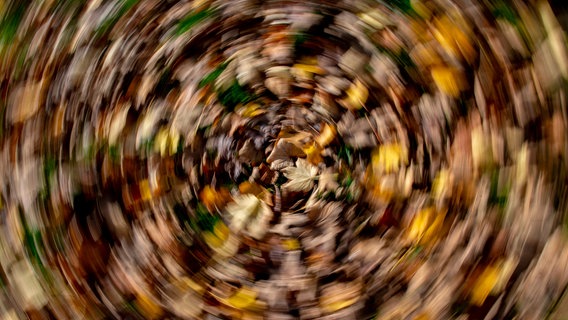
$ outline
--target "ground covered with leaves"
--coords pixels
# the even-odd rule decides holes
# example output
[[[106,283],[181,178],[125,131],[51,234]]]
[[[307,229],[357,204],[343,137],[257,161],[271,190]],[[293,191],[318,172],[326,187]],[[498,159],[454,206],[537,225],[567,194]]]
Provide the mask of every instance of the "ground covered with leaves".
[[[1,146],[0,187],[0,316],[4,319],[412,319],[545,319],[553,314],[568,285],[567,93],[568,65],[565,35],[547,1],[342,0],[338,1],[214,0],[174,1],[145,0],[95,1],[0,1]]]

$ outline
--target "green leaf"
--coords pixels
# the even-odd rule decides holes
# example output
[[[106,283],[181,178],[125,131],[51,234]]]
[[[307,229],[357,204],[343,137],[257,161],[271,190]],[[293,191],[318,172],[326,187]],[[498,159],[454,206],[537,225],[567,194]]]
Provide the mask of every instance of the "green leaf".
[[[145,150],[147,152],[151,152],[151,151],[153,148],[155,140],[155,137],[151,137],[143,142],[143,150]]]
[[[418,245],[416,247],[412,248],[412,250],[409,256],[409,259],[413,259],[419,256],[419,255],[423,250],[422,246]]]
[[[27,1],[16,1],[15,4],[11,5],[5,13],[0,22],[0,43],[5,44],[10,44],[13,40],[16,34],[22,20],[25,14],[27,7]]]
[[[215,82],[215,81],[221,74],[226,68],[228,64],[229,63],[225,62],[220,64],[217,68],[207,75],[199,82],[199,88],[201,88],[207,85],[212,84]]]
[[[386,55],[390,58],[399,66],[405,68],[415,68],[416,66],[414,62],[408,53],[408,52],[402,49],[398,52],[392,50],[384,47],[377,47],[378,50],[382,53]]]
[[[348,173],[347,174],[343,180],[342,183],[345,188],[348,188],[352,185],[353,181],[353,177]]]
[[[20,218],[22,226],[24,233],[24,246],[26,250],[27,254],[33,265],[39,267],[39,269],[46,280],[49,280],[50,276],[49,277],[48,271],[41,258],[43,252],[45,251],[43,245],[43,241],[41,235],[41,231],[36,229],[31,229],[27,222],[25,218],[25,214],[20,210]]]
[[[122,0],[122,4],[118,10],[112,15],[108,19],[104,20],[102,24],[96,29],[95,33],[95,37],[100,37],[107,33],[120,19],[127,12],[136,4],[137,4],[139,0]]]
[[[112,145],[110,146],[109,147],[109,151],[108,149],[109,155],[111,160],[116,163],[117,162],[120,160],[120,151],[117,145]]]
[[[244,104],[255,99],[246,89],[239,85],[237,81],[234,81],[232,85],[225,91],[218,94],[218,98],[222,105],[226,107],[231,111],[239,104]]]
[[[51,186],[50,184],[51,180],[51,176],[56,172],[57,168],[57,164],[56,159],[50,156],[46,156],[44,160],[44,174],[45,186],[43,190],[41,190],[40,194],[40,198],[42,201],[47,200],[50,194]]]
[[[44,170],[45,178],[48,179],[56,171],[57,167],[57,162],[55,158],[51,157],[47,157],[45,160],[44,166]]]
[[[98,151],[96,146],[94,142],[93,144],[89,145],[86,151],[86,156],[89,161],[94,160]]]
[[[410,0],[388,0],[384,2],[393,9],[395,9],[405,14],[412,16],[417,15],[412,6],[410,2]]]
[[[194,12],[196,11],[191,12],[189,15],[182,19],[181,19],[176,28],[175,34],[178,36],[188,31],[193,27],[202,21],[210,17],[215,14],[215,10],[209,8],[201,11]]]
[[[339,152],[338,153],[338,158],[345,160],[350,166],[352,163],[352,157],[353,151],[350,147],[343,143],[340,148]]]
[[[491,181],[489,199],[489,203],[495,205],[500,208],[503,209],[506,205],[508,199],[508,195],[510,186],[506,185],[499,189],[499,173],[497,170],[491,173]]]
[[[294,35],[294,47],[297,48],[307,41],[309,39],[309,35],[305,34],[307,33],[299,32]]]
[[[516,25],[517,24],[518,18],[517,14],[514,9],[511,8],[510,5],[503,1],[496,1],[493,8],[492,12],[495,18],[497,19],[501,18],[509,22],[514,25]]]
[[[217,216],[212,215],[205,207],[203,204],[199,203],[197,206],[196,211],[196,227],[201,231],[211,231],[213,230],[215,225],[220,218]]]

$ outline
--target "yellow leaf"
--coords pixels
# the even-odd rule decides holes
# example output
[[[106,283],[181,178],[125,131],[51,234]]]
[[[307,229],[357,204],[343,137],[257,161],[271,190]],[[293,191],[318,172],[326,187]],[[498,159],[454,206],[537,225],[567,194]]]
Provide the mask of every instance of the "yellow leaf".
[[[346,94],[347,97],[341,101],[343,106],[350,110],[358,110],[362,108],[365,104],[368,98],[369,93],[367,87],[357,78],[354,83],[347,89]]]
[[[317,143],[313,142],[313,143],[309,144],[306,146],[304,146],[303,151],[306,155],[308,162],[314,165],[317,165],[323,161],[323,159],[321,156],[322,149],[321,148]]]
[[[241,116],[249,118],[258,116],[259,115],[266,113],[266,110],[261,107],[258,103],[250,103],[244,106],[245,107],[240,108],[238,112]]]
[[[450,183],[450,174],[448,170],[444,169],[445,170],[440,170],[436,176],[432,184],[432,191],[431,193],[434,199],[439,199],[443,196],[445,191],[449,188],[448,184]]]
[[[399,144],[388,144],[382,145],[377,149],[373,152],[371,162],[372,160],[372,164],[373,172],[376,174],[383,171],[390,173],[398,171],[400,167],[408,162],[407,157],[407,153],[405,149]]]
[[[266,203],[271,206],[273,205],[272,199],[272,195],[267,189],[260,185],[254,182],[246,181],[239,185],[239,192],[242,194],[251,194],[262,200]]]
[[[295,69],[305,72],[316,74],[320,74],[320,75],[324,73],[324,70],[320,67],[316,65],[304,64],[296,64],[292,67]]]
[[[215,248],[219,248],[225,243],[229,236],[230,231],[223,221],[217,221],[214,227],[212,232],[208,231],[202,233],[202,235],[205,241],[210,247]]]
[[[434,82],[441,91],[446,94],[450,96],[455,98],[459,97],[459,96],[465,85],[464,86],[463,76],[460,71],[454,68],[448,67],[434,67],[431,71],[431,75]]]
[[[155,319],[161,316],[163,312],[160,306],[153,301],[149,296],[143,293],[139,292],[136,299],[136,304],[142,314],[148,319]]]
[[[425,312],[423,312],[421,313],[414,318],[413,320],[429,320],[432,318]]]
[[[410,224],[408,231],[408,238],[412,241],[418,244],[425,245],[431,244],[438,238],[443,229],[445,218],[445,212],[437,212],[431,207],[419,211]]]
[[[169,152],[170,156],[175,154],[177,152],[180,139],[180,135],[179,133],[174,131],[170,131],[169,136],[169,143],[170,147]]]
[[[254,290],[244,287],[239,289],[236,293],[227,299],[227,303],[231,306],[238,309],[246,309],[251,307],[255,305],[257,294]]]
[[[359,297],[355,297],[347,300],[343,300],[322,305],[322,309],[327,312],[330,313],[343,309],[352,305],[357,302],[358,298]]]
[[[226,224],[222,221],[220,220],[216,222],[216,223],[213,231],[215,235],[216,236],[223,241],[227,240],[230,231]]]
[[[408,232],[408,236],[411,240],[416,242],[420,242],[422,238],[428,229],[430,225],[430,223],[433,219],[434,215],[434,209],[430,207],[419,211],[413,219],[409,228]]]
[[[288,180],[285,184],[282,185],[282,188],[297,192],[307,191],[311,190],[314,185],[314,180],[317,176],[318,168],[312,165],[303,159],[299,158],[296,162],[296,166],[284,168],[282,171],[284,175]]]
[[[498,281],[500,273],[499,274],[499,269],[494,266],[488,266],[482,273],[477,280],[472,291],[471,295],[471,299],[472,303],[478,306],[482,305],[493,289],[496,285]]]
[[[258,240],[263,238],[268,229],[268,225],[273,215],[272,211],[268,205],[257,197],[250,194],[241,194],[231,203],[225,209],[226,214],[231,217],[231,230],[238,232],[244,229],[248,231],[249,235]]]
[[[433,32],[434,36],[445,50],[448,53],[456,58],[462,58],[471,64],[476,54],[475,50],[470,39],[461,27],[466,27],[464,23],[460,24],[451,20],[447,15],[443,17],[435,20],[435,24],[436,28]]]
[[[336,130],[334,126],[328,123],[325,123],[320,133],[316,139],[317,144],[323,148],[324,148],[334,140],[336,136]]]
[[[445,218],[445,214],[443,213],[438,213],[424,234],[419,243],[423,245],[426,245],[434,242],[435,239],[439,237],[443,227],[443,225]]]
[[[221,188],[217,190],[207,184],[201,191],[199,195],[200,200],[210,212],[214,212],[216,209],[220,209],[231,200],[231,196],[229,191],[225,188]]]
[[[429,19],[432,13],[430,9],[426,6],[422,0],[410,0],[411,7],[413,8],[416,13],[417,13],[423,18],[427,20]]]
[[[300,248],[300,242],[296,239],[286,239],[282,241],[282,243],[285,249],[290,251],[297,250]]]
[[[154,152],[158,152],[162,155],[164,155],[167,147],[167,132],[165,129],[161,129],[156,135],[154,139],[155,139],[154,146]]]
[[[175,283],[176,287],[177,287],[182,290],[189,288],[200,294],[202,294],[205,290],[205,288],[190,278],[185,276],[183,276]]]
[[[152,197],[152,193],[149,182],[148,180],[143,180],[139,183],[139,187],[142,200],[146,201],[151,199]]]
[[[207,231],[205,232],[203,232],[202,236],[205,242],[212,248],[219,248],[223,243],[223,241],[217,237],[214,233]]]

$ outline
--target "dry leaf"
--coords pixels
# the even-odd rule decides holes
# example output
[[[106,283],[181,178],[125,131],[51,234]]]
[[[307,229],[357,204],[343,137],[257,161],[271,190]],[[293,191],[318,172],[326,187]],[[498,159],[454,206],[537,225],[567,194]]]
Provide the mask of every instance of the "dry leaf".
[[[259,239],[263,238],[269,228],[268,225],[272,216],[272,211],[268,205],[253,195],[249,194],[245,194],[237,197],[234,202],[230,203],[226,208],[227,213],[231,218],[231,227],[238,231],[242,230],[246,228],[253,238]]]
[[[290,137],[280,138],[275,144],[274,148],[270,154],[267,158],[267,163],[271,164],[279,160],[289,160],[293,157],[297,157],[306,156],[302,149],[303,148],[303,144],[302,140],[310,136],[306,133],[300,133]]]
[[[356,79],[354,83],[347,89],[346,93],[347,97],[344,99],[340,100],[340,104],[344,107],[350,110],[356,110],[360,109],[364,107],[368,97],[369,92],[367,88],[363,82],[358,79]]]
[[[477,280],[472,291],[471,296],[471,301],[476,305],[481,306],[485,301],[485,300],[490,294],[493,289],[496,285],[498,281],[500,273],[499,269],[494,266],[488,266],[482,273]]]
[[[407,151],[404,147],[399,144],[386,144],[380,146],[373,152],[372,157],[372,169],[375,174],[383,172],[389,173],[398,171],[402,165],[406,165],[408,162],[408,158]]]
[[[324,148],[328,145],[335,139],[337,132],[334,126],[328,123],[325,123],[320,133],[316,138],[315,141],[320,147]]]
[[[466,86],[464,76],[461,71],[455,68],[449,67],[434,67],[431,71],[431,75],[434,82],[441,91],[446,94],[454,98],[458,98],[462,90],[464,90]]]
[[[303,159],[297,159],[295,167],[287,167],[282,170],[284,175],[289,181],[285,183],[281,188],[286,189],[293,191],[308,191],[312,189],[314,185],[314,180],[317,174],[317,167],[313,166]]]
[[[245,181],[239,185],[239,192],[242,194],[251,194],[262,200],[266,203],[271,206],[273,205],[272,200],[272,194],[264,187],[255,182]]]
[[[318,180],[318,187],[316,193],[319,191],[319,192],[324,191],[335,191],[339,186],[338,181],[337,183],[338,174],[331,169],[332,168],[327,168],[319,175]]]
[[[200,200],[210,212],[214,212],[217,210],[221,210],[231,199],[230,191],[226,188],[221,188],[217,190],[210,186],[205,186],[201,191],[199,195]]]
[[[306,160],[310,163],[314,165],[317,165],[323,161],[321,154],[323,150],[316,142],[311,142],[313,143],[308,144],[302,149],[303,151],[306,155]]]
[[[255,304],[257,296],[257,292],[248,288],[244,287],[239,289],[236,293],[227,299],[227,303],[233,307],[239,309],[245,309],[249,308]]]

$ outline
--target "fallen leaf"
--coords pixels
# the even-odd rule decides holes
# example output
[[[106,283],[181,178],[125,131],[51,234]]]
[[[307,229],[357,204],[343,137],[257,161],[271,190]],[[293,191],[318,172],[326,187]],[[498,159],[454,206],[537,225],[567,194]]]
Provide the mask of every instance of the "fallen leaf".
[[[447,67],[443,67],[441,66],[432,68],[431,73],[432,78],[434,82],[441,91],[446,94],[452,97],[457,98],[465,87],[465,81],[461,72],[455,68]]]
[[[149,319],[153,319],[160,318],[163,313],[163,311],[159,305],[155,302],[154,302],[152,298],[147,295],[143,293],[137,293],[136,304],[141,312],[145,318]]]
[[[221,210],[231,199],[230,191],[226,188],[221,188],[217,190],[210,186],[205,186],[201,191],[199,195],[200,200],[210,212],[214,212],[217,210]]]
[[[308,191],[312,189],[314,185],[314,180],[317,174],[317,168],[306,161],[308,160],[301,159],[297,159],[295,167],[287,167],[282,170],[284,175],[289,181],[282,185],[282,189],[288,189],[292,191]]]
[[[265,202],[266,203],[271,206],[273,205],[272,200],[272,194],[264,187],[255,182],[245,181],[239,185],[239,192],[242,194],[250,194],[254,195]]]
[[[462,58],[468,62],[472,62],[476,54],[475,50],[471,41],[465,32],[460,26],[447,16],[442,16],[444,17],[435,20],[436,29],[432,31],[435,37],[447,53],[456,58]]]
[[[310,136],[306,133],[300,133],[289,137],[285,137],[279,138],[275,144],[274,148],[270,154],[267,158],[267,163],[271,164],[279,160],[289,160],[293,157],[301,157],[306,156],[302,149],[304,144],[303,139],[304,139]]]
[[[229,236],[229,232],[230,232],[228,228],[222,220],[218,220],[215,225],[212,231],[207,231],[203,232],[203,237],[206,243],[212,248],[220,248],[227,240]]]
[[[238,309],[246,309],[253,306],[255,304],[257,296],[257,292],[248,288],[244,287],[239,289],[236,293],[227,299],[227,303],[231,306]]]
[[[326,169],[319,175],[318,180],[318,186],[317,190],[320,191],[335,191],[338,187],[339,189],[339,183],[337,182],[338,176],[338,174],[331,169],[327,168],[329,169]]]
[[[328,123],[325,123],[320,133],[316,138],[315,141],[320,147],[324,148],[328,145],[335,139],[337,132],[334,126]]]
[[[287,250],[291,251],[300,249],[300,242],[296,239],[286,239],[282,241],[283,247]]]
[[[354,304],[360,298],[357,297],[349,299],[335,302],[327,304],[322,305],[322,309],[329,313],[332,313],[350,306]]]
[[[473,288],[471,295],[471,300],[474,305],[480,306],[484,303],[486,299],[490,294],[493,289],[497,284],[500,274],[499,269],[494,266],[487,266],[477,280]]]
[[[235,201],[227,205],[226,210],[227,214],[231,217],[231,227],[238,231],[245,229],[248,230],[252,237],[259,239],[263,238],[268,229],[268,225],[272,216],[272,211],[268,205],[255,196],[250,194],[243,194],[235,198]]]
[[[421,242],[423,237],[427,231],[430,227],[432,222],[435,218],[435,212],[434,208],[429,207],[421,210],[414,216],[408,230],[408,236],[412,241],[417,242]]]
[[[367,88],[364,83],[357,78],[354,83],[347,89],[346,94],[347,97],[341,100],[340,99],[340,104],[346,108],[350,110],[358,110],[363,108],[368,98],[369,93]]]
[[[375,174],[383,172],[389,173],[398,171],[402,165],[406,165],[408,162],[407,152],[400,144],[397,143],[393,144],[387,144],[379,146],[373,153],[371,161],[372,163],[372,169]]]
[[[323,150],[320,145],[319,145],[315,142],[313,142],[308,144],[302,149],[305,154],[306,154],[306,158],[308,162],[314,165],[317,165],[323,161],[321,154]]]

